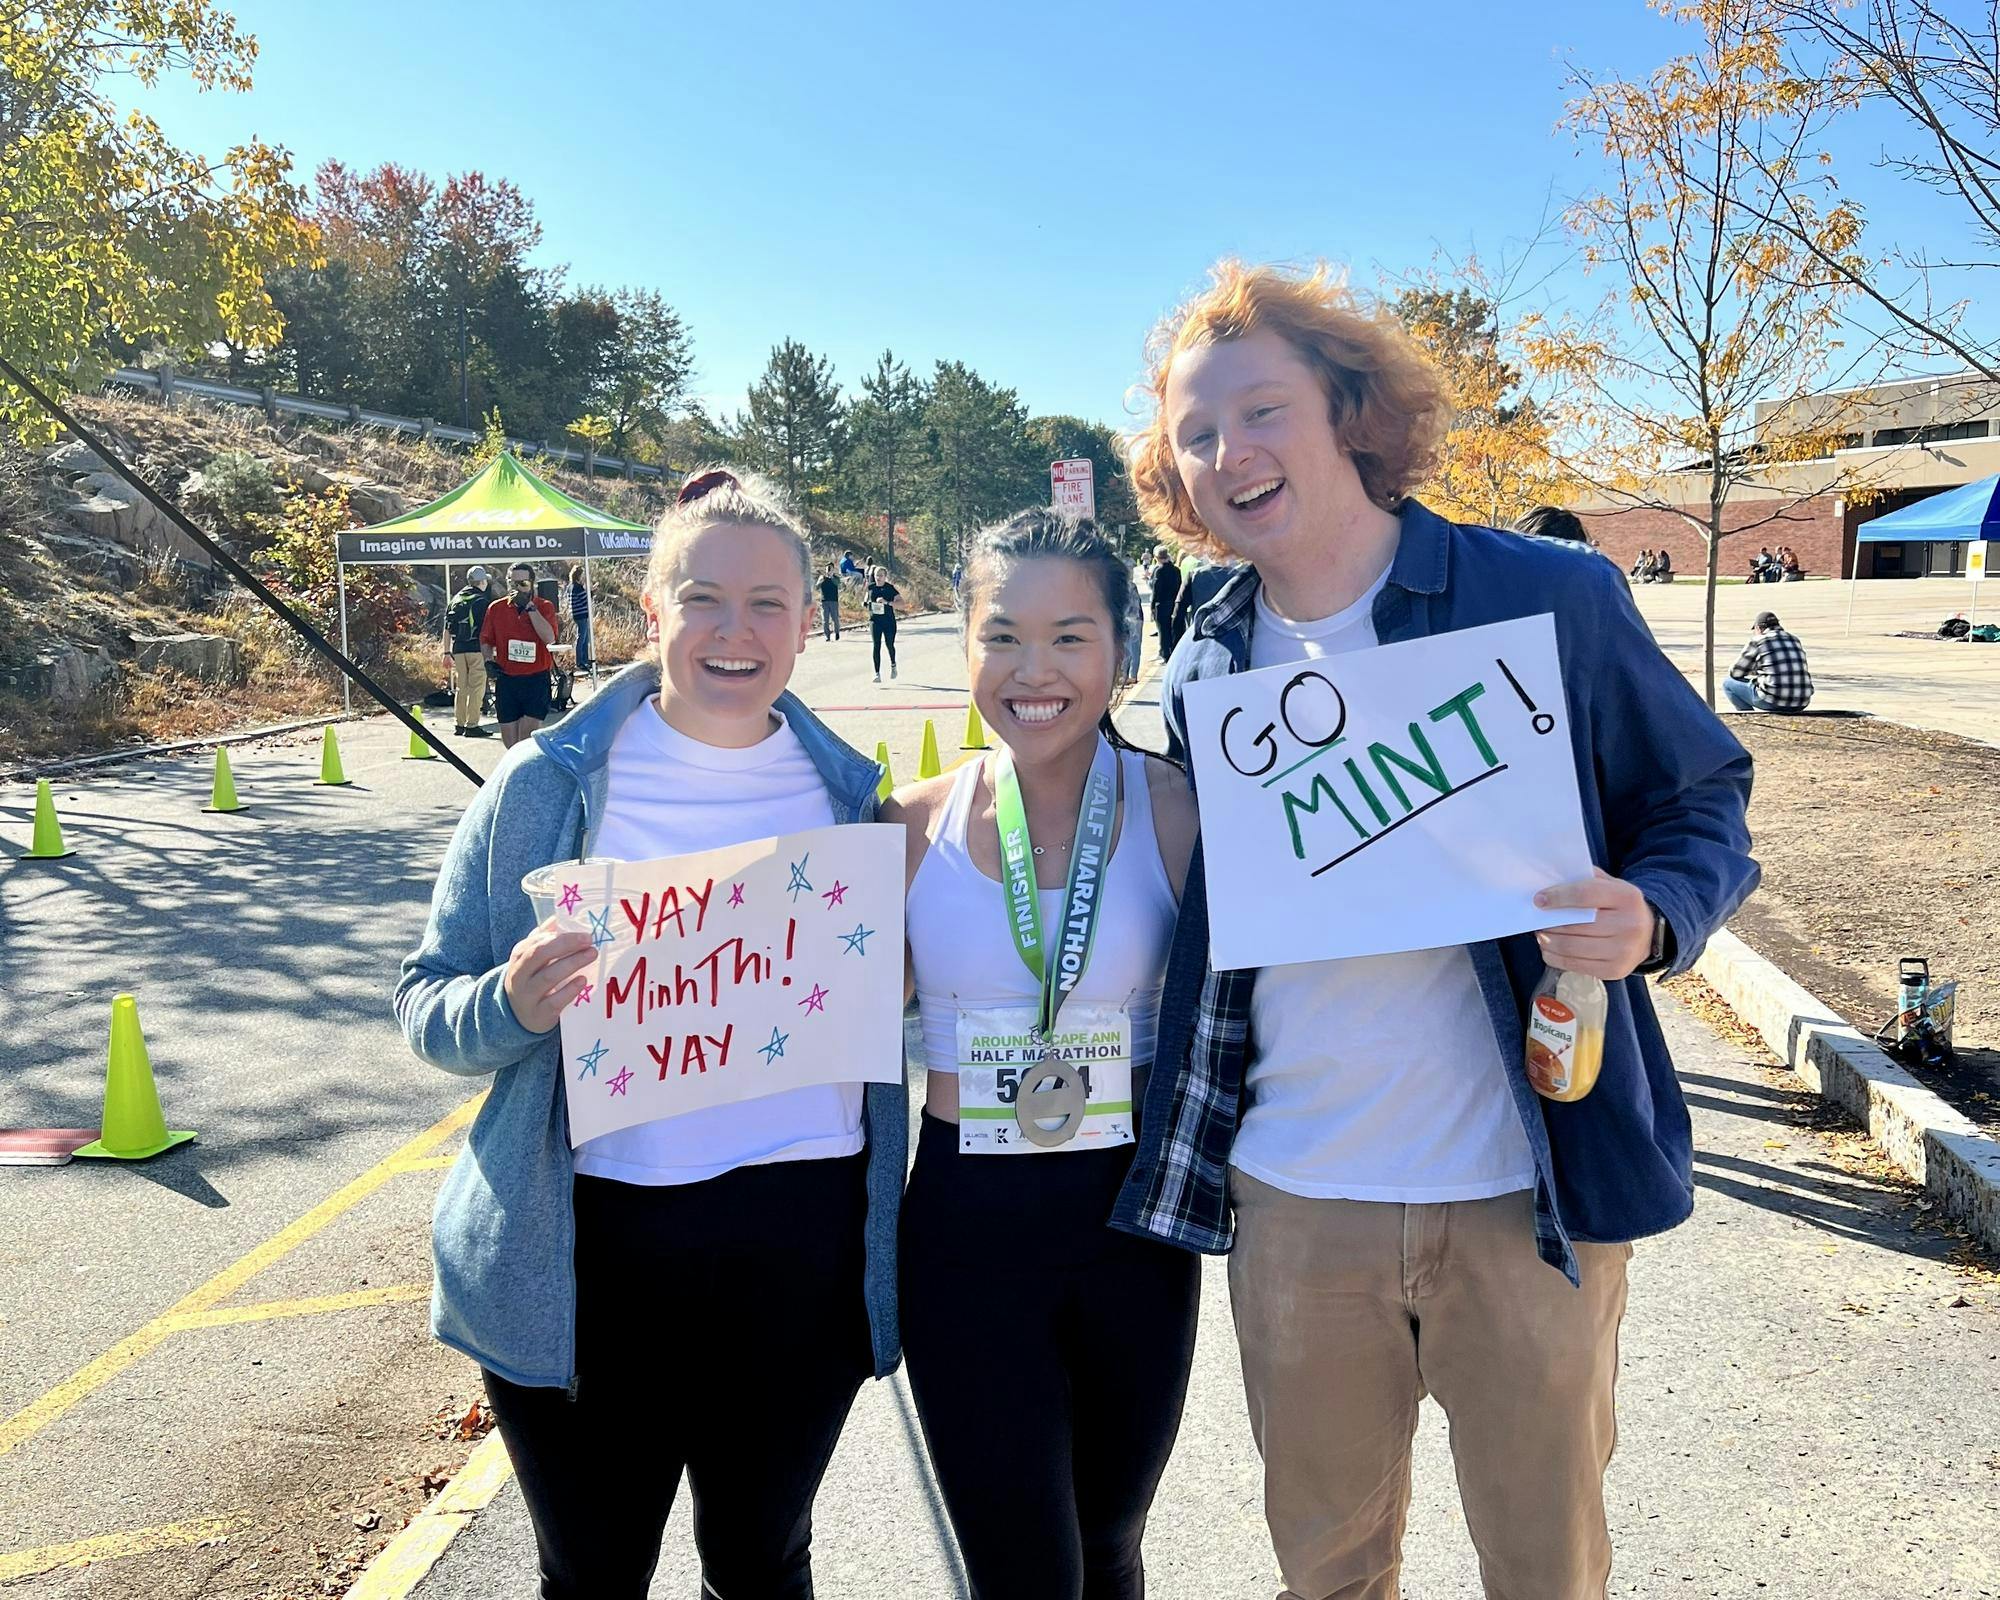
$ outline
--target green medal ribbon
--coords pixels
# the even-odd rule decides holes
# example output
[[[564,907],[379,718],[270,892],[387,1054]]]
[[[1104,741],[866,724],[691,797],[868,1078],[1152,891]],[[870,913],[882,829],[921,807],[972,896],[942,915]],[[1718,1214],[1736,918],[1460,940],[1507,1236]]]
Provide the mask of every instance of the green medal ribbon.
[[[1000,750],[992,774],[1008,922],[1018,955],[1041,989],[1036,1028],[1045,1043],[1052,1039],[1060,1005],[1078,985],[1089,963],[1100,913],[1117,791],[1117,756],[1100,733],[1079,812],[1053,961],[1042,928],[1029,827],[1010,753]]]

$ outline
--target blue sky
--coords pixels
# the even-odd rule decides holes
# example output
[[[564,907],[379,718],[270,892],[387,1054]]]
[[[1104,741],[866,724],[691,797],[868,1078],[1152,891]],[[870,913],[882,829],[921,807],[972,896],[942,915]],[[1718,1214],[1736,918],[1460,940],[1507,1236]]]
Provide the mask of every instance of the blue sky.
[[[290,148],[302,175],[330,157],[364,169],[389,159],[438,175],[476,169],[517,182],[546,230],[542,260],[567,265],[572,283],[658,287],[693,329],[699,394],[732,410],[783,336],[827,354],[850,386],[887,346],[919,369],[954,357],[1019,390],[1032,409],[1123,423],[1147,328],[1221,256],[1345,262],[1359,284],[1424,265],[1438,249],[1492,255],[1533,235],[1544,214],[1594,181],[1597,161],[1558,132],[1566,54],[1598,70],[1639,74],[1684,47],[1685,34],[1637,0],[1553,0],[1513,7],[1482,0],[1249,7],[1186,4],[976,7],[880,5],[645,6],[623,0],[572,10],[501,0],[475,6],[347,0],[336,6],[234,0],[240,22],[261,39],[255,89],[245,97],[166,86],[146,102],[177,140],[212,154],[250,133]],[[1547,296],[1582,305],[1610,286],[1582,279],[1559,235],[1545,249]]]

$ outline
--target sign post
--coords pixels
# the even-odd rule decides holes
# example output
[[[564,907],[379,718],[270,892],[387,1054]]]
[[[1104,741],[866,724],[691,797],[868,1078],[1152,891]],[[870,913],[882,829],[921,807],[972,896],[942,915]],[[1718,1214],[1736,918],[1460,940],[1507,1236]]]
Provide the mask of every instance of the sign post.
[[[1080,517],[1094,520],[1096,513],[1094,489],[1094,464],[1088,457],[1055,461],[1050,468],[1052,489],[1051,506],[1058,511],[1070,512]]]
[[[1976,540],[1967,545],[1967,576],[1973,586],[1972,599],[1968,621],[1968,628],[1976,623],[1979,585],[1986,576],[1990,541]]]

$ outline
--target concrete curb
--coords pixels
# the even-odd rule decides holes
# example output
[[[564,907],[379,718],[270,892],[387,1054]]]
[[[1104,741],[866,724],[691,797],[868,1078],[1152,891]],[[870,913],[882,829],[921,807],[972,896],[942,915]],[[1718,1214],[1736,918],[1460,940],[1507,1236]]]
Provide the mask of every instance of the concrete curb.
[[[1730,932],[1715,934],[1694,969],[1808,1086],[1860,1122],[1892,1162],[1935,1197],[1945,1211],[1988,1247],[2000,1251],[2000,1144],[1918,1082],[1828,1007]]]
[[[404,1600],[428,1575],[458,1535],[484,1510],[512,1474],[511,1464],[497,1428],[476,1446],[453,1481],[366,1566],[356,1583],[347,1591],[346,1600]]]

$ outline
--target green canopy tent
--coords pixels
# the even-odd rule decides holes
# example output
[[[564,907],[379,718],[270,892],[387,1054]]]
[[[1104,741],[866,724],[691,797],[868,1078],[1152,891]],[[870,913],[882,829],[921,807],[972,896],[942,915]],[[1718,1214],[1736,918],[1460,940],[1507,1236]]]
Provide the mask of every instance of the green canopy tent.
[[[505,451],[469,479],[433,503],[370,527],[337,534],[336,562],[343,652],[349,647],[344,571],[347,565],[443,565],[448,593],[453,563],[506,565],[581,559],[590,610],[595,614],[590,565],[593,558],[645,556],[651,547],[651,529],[586,505],[547,483]]]

